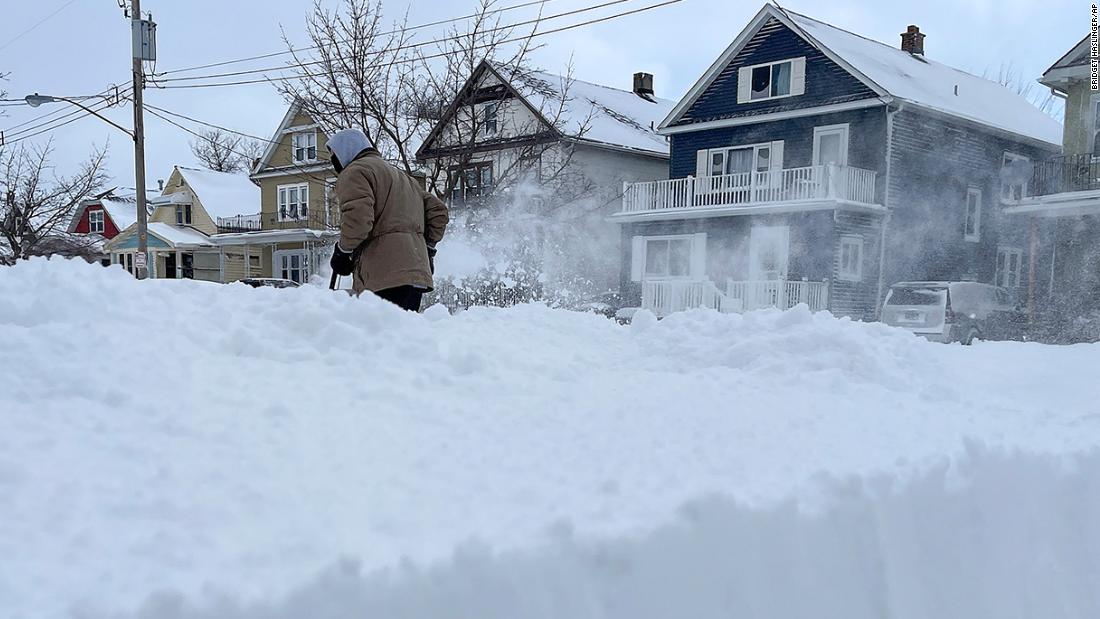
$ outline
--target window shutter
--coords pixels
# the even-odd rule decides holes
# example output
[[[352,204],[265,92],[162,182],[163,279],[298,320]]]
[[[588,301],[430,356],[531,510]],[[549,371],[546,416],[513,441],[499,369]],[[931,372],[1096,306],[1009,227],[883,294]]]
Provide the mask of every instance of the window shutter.
[[[751,95],[751,69],[748,67],[742,67],[738,69],[737,86],[737,100],[738,104],[750,101]]]
[[[697,151],[696,174],[696,178],[702,178],[709,175],[709,155],[708,150],[702,149]]]
[[[780,140],[778,141],[772,141],[770,146],[771,150],[771,155],[769,165],[769,170],[779,170],[783,169],[784,145],[784,141]]]
[[[634,236],[632,239],[631,264],[631,281],[637,282],[642,280],[645,258],[644,252],[645,248],[645,239],[641,236]]]
[[[699,280],[705,279],[706,275],[706,247],[707,233],[695,233],[692,239],[691,271],[690,271],[692,279]]]
[[[790,93],[793,96],[801,95],[805,93],[805,79],[806,57],[800,57],[792,60],[791,86]]]

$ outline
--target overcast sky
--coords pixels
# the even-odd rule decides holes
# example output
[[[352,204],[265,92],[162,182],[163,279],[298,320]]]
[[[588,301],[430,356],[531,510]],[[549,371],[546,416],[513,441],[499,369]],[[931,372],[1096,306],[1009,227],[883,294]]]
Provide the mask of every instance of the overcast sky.
[[[978,74],[1009,63],[1029,79],[1037,76],[1088,32],[1089,3],[1079,0],[1008,0],[883,2],[870,0],[787,0],[782,6],[895,46],[907,24],[917,24],[926,35],[926,57]],[[678,100],[762,5],[755,1],[719,0],[684,0],[678,4],[542,38],[546,45],[534,58],[543,69],[561,71],[572,56],[576,78],[629,89],[633,71],[654,72],[657,96]],[[130,26],[114,0],[64,0],[14,1],[6,2],[0,28],[0,71],[11,75],[0,87],[13,99],[32,92],[69,96],[98,93],[110,84],[129,84]],[[158,27],[158,71],[281,51],[280,27],[295,41],[305,41],[302,22],[312,0],[143,0],[143,10],[152,12]],[[188,90],[147,90],[146,101],[158,106],[255,135],[269,136],[285,112],[284,102],[269,84]],[[34,139],[39,145],[52,135],[59,171],[71,170],[93,147],[110,141],[110,171],[117,184],[133,186],[133,149],[128,137],[94,118],[86,118]],[[192,136],[147,114],[147,173],[151,185],[170,174],[173,164],[195,165],[188,143]],[[456,0],[417,0],[413,3],[386,0],[386,11],[395,18],[407,9],[413,25],[469,14],[475,3]],[[0,131],[54,110],[50,108],[0,107]],[[547,23],[546,29],[655,3],[660,0],[631,0],[598,12]],[[600,0],[550,0],[546,15],[595,4]],[[133,125],[129,106],[107,112],[112,119],[127,127]],[[276,66],[281,61],[268,59],[261,64],[233,65],[215,71]],[[514,10],[504,16],[514,22],[532,14]],[[426,40],[439,35],[440,29],[424,29],[419,35]],[[58,13],[16,40],[12,40],[58,9]],[[519,4],[519,0],[501,0],[501,6]]]

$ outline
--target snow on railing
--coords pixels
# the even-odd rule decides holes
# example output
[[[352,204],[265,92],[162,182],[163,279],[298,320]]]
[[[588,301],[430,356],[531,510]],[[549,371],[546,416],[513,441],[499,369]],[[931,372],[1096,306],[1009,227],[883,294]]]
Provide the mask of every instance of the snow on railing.
[[[707,308],[725,312],[740,312],[773,307],[786,310],[804,302],[813,312],[828,309],[829,285],[827,281],[818,282],[783,280],[742,281],[728,280],[726,292],[721,291],[711,280],[644,280],[642,284],[642,299],[641,306],[659,316],[666,316],[674,312],[697,308]]]
[[[792,201],[833,199],[872,204],[875,199],[876,172],[848,166],[824,165],[778,170],[633,183],[624,188],[622,213],[628,213],[688,208],[778,203]]]
[[[216,222],[217,228],[221,231],[239,232],[256,231],[261,230],[261,213],[247,215],[237,215],[229,217],[218,217]]]

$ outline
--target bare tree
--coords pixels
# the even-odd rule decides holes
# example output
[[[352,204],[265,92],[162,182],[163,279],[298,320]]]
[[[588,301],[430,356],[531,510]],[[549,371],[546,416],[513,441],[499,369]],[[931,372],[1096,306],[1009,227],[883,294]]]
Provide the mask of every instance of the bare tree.
[[[93,152],[74,175],[65,177],[56,174],[51,163],[52,142],[40,148],[19,147],[11,149],[0,158],[0,237],[6,247],[0,246],[0,263],[7,263],[37,255],[94,256],[96,239],[81,235],[67,234],[67,227],[80,202],[100,190],[108,179],[103,169],[107,151],[105,148]]]
[[[254,161],[262,155],[263,147],[261,142],[216,129],[212,129],[200,132],[200,137],[190,143],[192,153],[204,167],[214,171],[232,173],[247,172],[252,168]]]
[[[283,34],[294,59],[290,66],[297,78],[279,87],[287,99],[299,101],[307,113],[327,131],[345,127],[360,127],[384,157],[411,174],[424,174],[431,190],[444,197],[462,180],[453,170],[465,170],[475,153],[474,145],[485,143],[484,93],[466,83],[483,61],[488,61],[504,82],[522,85],[540,103],[536,122],[527,127],[513,127],[512,133],[525,138],[508,145],[509,161],[494,170],[492,193],[504,194],[536,170],[540,186],[578,186],[577,178],[565,183],[573,153],[559,138],[566,131],[575,138],[586,132],[587,120],[566,129],[572,71],[556,84],[529,63],[541,14],[523,32],[502,22],[496,0],[482,0],[472,18],[451,28],[429,46],[415,41],[405,19],[388,26],[384,20],[381,0],[342,0],[338,10],[328,10],[318,0],[306,21],[311,45],[308,53],[297,50]],[[452,119],[442,147],[443,154],[418,163],[415,151],[447,112]]]
[[[1064,114],[1064,104],[1048,90],[1043,88],[1036,80],[1024,77],[1023,73],[1010,61],[1001,63],[995,75],[989,67],[983,72],[982,77],[996,82],[1023,97],[1039,109],[1057,120],[1062,121]]]

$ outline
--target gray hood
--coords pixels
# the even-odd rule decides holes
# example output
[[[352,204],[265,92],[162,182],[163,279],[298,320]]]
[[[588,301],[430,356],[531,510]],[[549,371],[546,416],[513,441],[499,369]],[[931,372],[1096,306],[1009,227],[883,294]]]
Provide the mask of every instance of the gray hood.
[[[364,150],[372,147],[371,143],[363,132],[358,129],[345,129],[337,132],[330,137],[327,144],[328,148],[338,159],[341,164],[345,168]]]

